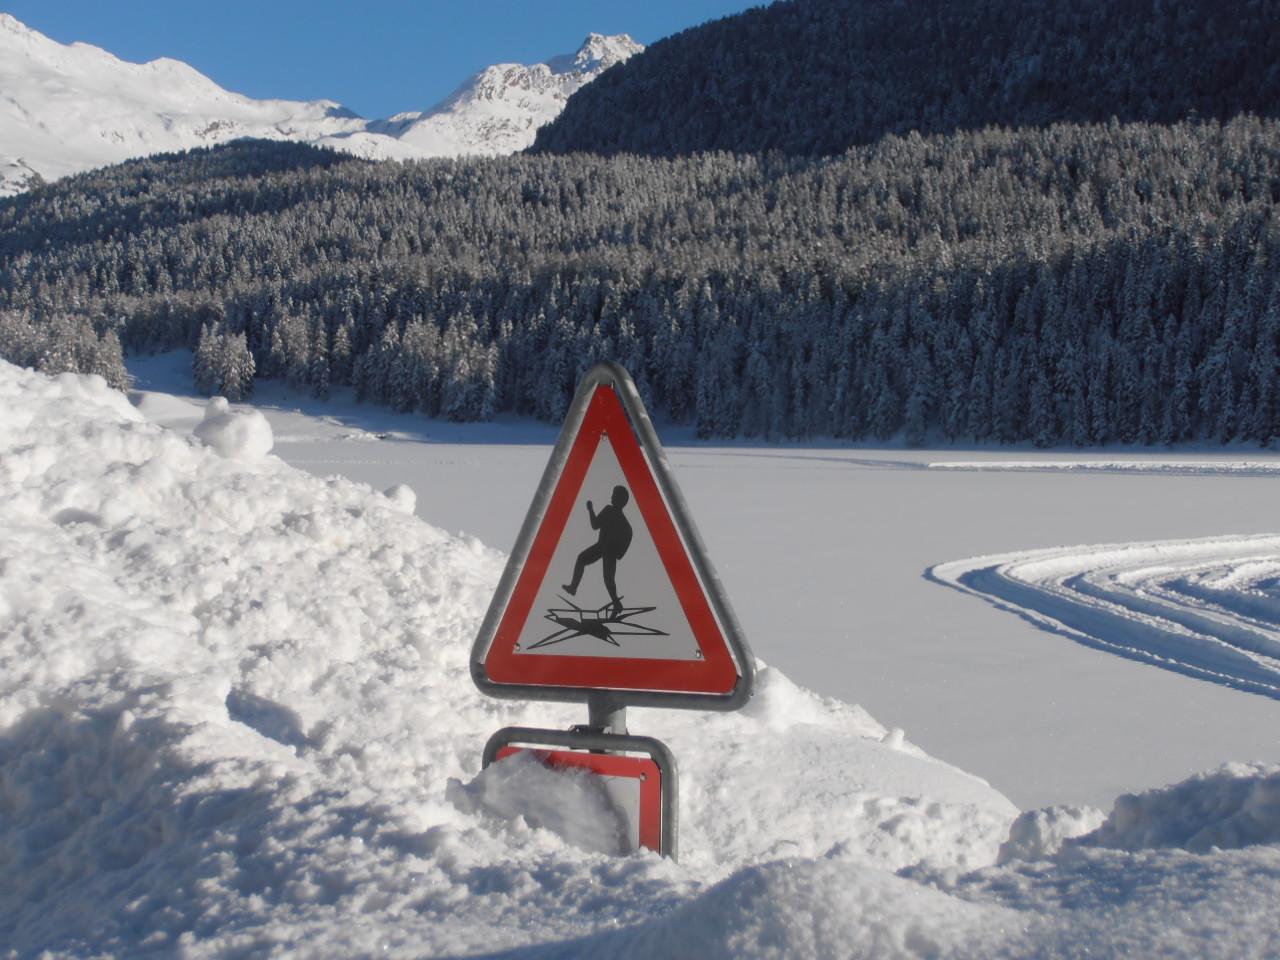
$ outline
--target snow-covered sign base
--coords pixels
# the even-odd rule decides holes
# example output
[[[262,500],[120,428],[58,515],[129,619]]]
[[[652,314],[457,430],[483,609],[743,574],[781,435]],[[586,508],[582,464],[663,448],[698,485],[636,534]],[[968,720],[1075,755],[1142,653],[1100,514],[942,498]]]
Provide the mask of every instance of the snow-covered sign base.
[[[676,859],[678,839],[678,778],[675,759],[666,746],[654,738],[576,729],[566,731],[511,727],[496,731],[485,746],[483,764],[487,771],[494,763],[516,755],[532,755],[549,771],[590,781],[595,794],[603,799],[614,827],[610,832],[616,839],[608,852],[632,853],[645,849]],[[570,838],[582,830],[569,818],[562,818],[564,825],[557,831]],[[517,808],[529,805],[528,797],[514,802]]]
[[[613,853],[624,855],[648,849],[661,854],[661,802],[659,798],[661,775],[652,760],[622,755],[598,754],[560,750],[533,750],[507,746],[499,754],[498,761],[519,755],[530,755],[554,773],[580,776],[594,781],[605,798],[608,809],[615,819]]]

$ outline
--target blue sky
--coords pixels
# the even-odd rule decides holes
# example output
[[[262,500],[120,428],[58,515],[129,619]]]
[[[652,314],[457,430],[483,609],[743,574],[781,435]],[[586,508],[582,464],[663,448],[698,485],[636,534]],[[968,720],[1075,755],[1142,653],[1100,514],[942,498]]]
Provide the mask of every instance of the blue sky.
[[[430,107],[478,69],[496,62],[535,62],[575,50],[588,32],[628,33],[644,44],[697,24],[761,4],[762,0],[603,0],[368,0],[358,3],[329,0],[50,0],[0,0],[0,9],[59,42],[88,41],[128,61],[145,61],[164,55],[187,62],[228,89],[257,98],[336,99],[367,118]]]

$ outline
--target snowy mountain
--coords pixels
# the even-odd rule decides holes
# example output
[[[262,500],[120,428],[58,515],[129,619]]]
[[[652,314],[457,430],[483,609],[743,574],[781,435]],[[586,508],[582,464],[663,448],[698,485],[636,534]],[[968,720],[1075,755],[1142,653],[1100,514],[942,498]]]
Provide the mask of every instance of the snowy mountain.
[[[502,64],[491,66],[475,75],[439,104],[425,113],[405,113],[371,125],[369,129],[396,137],[421,156],[451,156],[465,154],[499,155],[516,152],[532,145],[537,129],[557,117],[570,96],[610,67],[626,60],[645,49],[626,35],[609,36],[591,33],[577,52],[535,65]]]
[[[432,110],[368,122],[334,101],[257,100],[227,91],[185,63],[163,58],[144,64],[128,63],[99,48],[84,43],[60,44],[0,12],[0,197],[23,191],[40,178],[48,180],[143,155],[213,145],[244,137],[291,140],[326,146],[372,159],[511,153],[530,144],[537,128],[557,115],[570,95],[609,67],[644,49],[626,36],[589,36],[577,53],[532,66],[505,64],[483,70]]]

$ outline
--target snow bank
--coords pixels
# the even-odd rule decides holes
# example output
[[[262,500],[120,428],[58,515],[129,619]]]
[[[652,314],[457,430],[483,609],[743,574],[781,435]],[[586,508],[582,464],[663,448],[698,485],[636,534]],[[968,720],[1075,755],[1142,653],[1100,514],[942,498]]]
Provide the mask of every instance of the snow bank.
[[[471,641],[503,563],[499,554],[405,517],[406,495],[298,473],[240,435],[221,451],[143,420],[124,399],[93,380],[44,378],[3,364],[0,377],[0,594],[0,940],[23,954],[130,953],[142,948],[200,956],[259,952],[302,943],[329,955],[458,953],[577,938],[650,920],[746,866],[781,856],[821,856],[836,847],[874,872],[923,861],[953,868],[990,862],[1016,810],[987,785],[900,742],[858,708],[822,700],[764,668],[760,696],[739,716],[633,710],[631,728],[666,739],[682,763],[683,864],[645,855],[616,859],[575,846],[547,813],[568,800],[589,809],[590,796],[531,770],[516,784],[477,769],[485,738],[504,723],[563,727],[583,719],[581,707],[495,703],[476,692],[466,665]],[[608,848],[607,825],[575,818],[581,847]],[[253,418],[214,404],[203,421],[232,428]]]
[[[698,898],[643,929],[601,936],[549,953],[545,956],[638,958],[697,957],[701,960],[737,960],[741,958],[867,957],[879,960],[969,955],[983,957],[1027,922],[1012,910],[990,904],[971,903],[885,873],[868,869],[851,856],[834,855],[815,860],[779,861],[742,870]]]
[[[716,877],[716,864],[744,864],[781,857],[820,857],[835,849],[847,849],[867,864],[891,871],[921,861],[963,868],[992,863],[1016,810],[983,781],[928,756],[905,741],[895,746],[892,734],[860,708],[802,690],[775,669],[761,663],[753,702],[736,715],[694,715],[657,711],[629,711],[631,729],[661,738],[673,749],[681,766],[681,854],[683,863],[700,867]]]
[[[474,769],[485,708],[465,686],[465,649],[501,558],[404,519],[385,499],[349,483],[312,480],[269,458],[250,464],[224,459],[185,438],[145,423],[122,398],[91,381],[52,380],[0,366],[0,567],[6,611],[0,630],[0,712],[5,758],[0,788],[0,940],[27,953],[47,946],[69,953],[207,942],[213,950],[266,936],[283,914],[357,913],[366,894],[355,895],[395,844],[425,828],[447,771]],[[395,858],[389,874],[407,884],[411,865]]]
[[[1112,812],[1099,829],[1080,840],[1081,845],[1130,850],[1174,847],[1200,853],[1215,849],[1236,849],[1255,845],[1280,843],[1280,766],[1260,764],[1228,764],[1216,771],[1196,776],[1177,785],[1118,798]]]
[[[1061,831],[1046,818],[1020,832],[1039,838],[1038,863],[1011,855],[993,865],[1017,811],[985,783],[928,756],[857,707],[818,697],[762,664],[758,697],[734,715],[631,710],[631,729],[665,739],[681,762],[682,862],[606,855],[615,830],[592,785],[510,760],[482,774],[479,754],[488,735],[503,724],[562,727],[584,719],[581,707],[492,702],[475,692],[466,666],[471,640],[504,561],[498,553],[405,517],[402,500],[350,482],[305,476],[271,456],[230,460],[194,439],[150,423],[94,379],[44,377],[0,363],[0,873],[0,942],[16,955],[349,956],[415,957],[448,955],[785,957],[1266,954],[1279,944],[1280,846],[1275,843],[1276,769],[1239,766],[1121,805],[1104,826],[1045,860]]]

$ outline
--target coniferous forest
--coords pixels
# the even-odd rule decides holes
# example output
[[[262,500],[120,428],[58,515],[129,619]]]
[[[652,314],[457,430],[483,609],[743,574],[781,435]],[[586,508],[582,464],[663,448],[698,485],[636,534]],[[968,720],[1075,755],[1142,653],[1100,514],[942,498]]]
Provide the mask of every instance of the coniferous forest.
[[[654,410],[707,436],[1059,444],[1164,444],[1190,440],[1272,442],[1280,428],[1280,225],[1280,120],[1245,112],[1223,121],[1242,86],[1229,70],[1187,88],[1219,90],[1219,100],[1146,97],[1145,120],[1077,118],[1012,127],[954,122],[935,134],[885,132],[877,121],[867,142],[829,152],[774,141],[779,150],[724,152],[537,153],[505,158],[376,165],[297,145],[255,142],[142,160],[57,182],[0,204],[0,354],[47,369],[92,369],[122,383],[121,352],[193,347],[199,389],[245,398],[257,377],[283,378],[322,397],[344,384],[368,401],[465,421],[511,411],[553,421],[562,417],[580,373],[598,359],[614,358],[630,369]],[[818,0],[780,4],[702,28],[708,34],[759,15],[852,11],[856,6]],[[1048,57],[1080,24],[1066,13],[1038,29]],[[1154,83],[1155,70],[1130,66],[1130,103]],[[855,9],[951,9],[952,2],[866,4]],[[1237,54],[1247,60],[1272,40],[1256,28]],[[1274,13],[1268,1],[1239,5],[1254,21]],[[1121,4],[1156,11],[1175,18],[1178,4]],[[1278,77],[1275,61],[1255,78],[1259,90]],[[1167,43],[1148,58],[1171,64]]]
[[[829,154],[891,134],[948,133],[997,125],[1016,127],[1109,121],[1172,123],[1190,117],[1225,120],[1242,113],[1280,117],[1280,1],[1268,0],[797,0],[748,10],[659,41],[575,95],[557,120],[540,130],[534,149],[549,152],[635,153],[667,157],[711,150]]]

